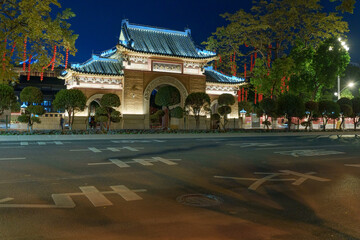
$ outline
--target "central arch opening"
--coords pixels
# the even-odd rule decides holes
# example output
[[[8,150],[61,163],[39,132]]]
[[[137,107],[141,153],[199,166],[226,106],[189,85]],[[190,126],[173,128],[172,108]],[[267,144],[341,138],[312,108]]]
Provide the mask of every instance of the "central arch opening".
[[[175,108],[181,105],[181,95],[179,90],[175,87],[171,85],[165,84],[161,84],[152,90],[150,97],[149,105],[149,112],[150,116],[149,118],[150,122],[149,124],[150,128],[154,129],[165,128],[171,128],[171,111],[174,111]]]

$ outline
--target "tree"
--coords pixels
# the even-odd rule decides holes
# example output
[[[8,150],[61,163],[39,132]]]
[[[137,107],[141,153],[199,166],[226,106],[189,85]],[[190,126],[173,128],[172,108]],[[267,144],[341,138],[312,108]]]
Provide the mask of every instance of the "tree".
[[[53,106],[58,110],[65,110],[68,112],[69,118],[69,128],[71,131],[74,121],[75,113],[78,111],[82,111],[85,109],[86,103],[86,97],[82,91],[78,89],[62,89],[56,94],[55,99],[53,102]]]
[[[352,104],[353,113],[352,115],[354,126],[354,130],[356,131],[357,126],[360,121],[360,97],[356,97],[351,100]]]
[[[164,108],[165,115],[164,116],[163,127],[167,129],[169,122],[169,107],[180,103],[180,94],[177,88],[176,88],[172,86],[165,86],[160,88],[155,96],[155,104]]]
[[[323,130],[326,131],[326,126],[328,122],[329,119],[335,119],[339,117],[340,109],[339,105],[336,103],[332,101],[324,100],[326,101],[320,101],[319,104],[319,112],[323,120]]]
[[[24,42],[26,41],[28,46],[26,57],[27,59],[31,55],[36,58],[38,62],[33,64],[32,69],[39,71],[50,63],[54,54],[54,46],[57,46],[56,58],[53,62],[57,65],[63,62],[64,57],[62,53],[68,48],[73,56],[76,52],[75,43],[77,37],[70,28],[69,19],[76,15],[70,9],[66,9],[60,13],[61,4],[56,0],[0,0],[0,37],[1,41],[6,40],[6,44],[0,43],[0,50],[1,56],[5,56],[3,63],[4,67],[0,68],[0,83],[12,81],[16,81],[18,75],[14,70],[14,64],[19,64],[19,62],[24,61]]]
[[[223,123],[222,123],[224,131],[228,122],[227,117],[227,115],[231,113],[232,110],[230,106],[234,104],[235,103],[235,99],[233,95],[229,94],[221,94],[218,99],[218,104],[220,107],[218,108],[218,112],[223,119]]]
[[[288,130],[290,130],[293,116],[294,117],[298,117],[304,114],[305,110],[305,106],[301,97],[295,95],[289,94],[284,94],[279,97],[277,101],[277,109],[278,113],[288,119]]]
[[[260,102],[259,106],[265,116],[265,120],[263,124],[269,129],[269,127],[271,124],[268,120],[269,117],[274,118],[272,117],[276,117],[277,104],[276,103],[273,99],[269,98],[262,99],[264,100]]]
[[[191,111],[195,119],[196,123],[196,129],[199,129],[200,123],[200,117],[201,111],[207,111],[210,105],[210,97],[206,93],[200,92],[195,92],[188,95],[185,101],[185,107],[189,112]]]
[[[108,132],[110,130],[110,126],[111,122],[119,122],[120,120],[120,112],[115,110],[114,108],[116,108],[120,106],[120,100],[117,94],[108,93],[110,94],[104,94],[100,100],[100,105],[101,106],[96,109],[96,117],[98,121],[102,122],[106,122]]]
[[[307,121],[305,123],[305,129],[306,131],[309,126],[310,131],[312,128],[312,123],[313,121],[318,119],[318,117],[317,116],[319,107],[317,102],[311,101],[309,101],[305,103],[305,109],[307,116]]]
[[[41,122],[38,116],[44,114],[44,110],[43,106],[39,105],[43,102],[43,95],[39,88],[29,86],[31,87],[26,87],[22,90],[20,94],[20,98],[22,102],[27,102],[28,104],[27,108],[26,108],[24,113],[21,114],[18,118],[19,122],[27,123],[28,127],[32,133],[33,125],[35,123],[41,123]]]
[[[219,27],[213,35],[205,43],[209,50],[215,50],[225,59],[229,59],[235,53],[236,57],[249,56],[256,52],[261,58],[266,59],[269,51],[273,52],[272,59],[280,58],[285,56],[286,52],[294,46],[296,41],[302,41],[307,46],[318,46],[322,41],[331,37],[339,36],[349,31],[347,22],[343,21],[342,17],[338,15],[336,11],[326,12],[327,8],[323,8],[319,0],[265,0],[263,1],[254,1],[254,4],[250,11],[240,10],[233,14],[226,13],[221,16],[229,22],[228,26]],[[220,70],[229,73],[237,63],[228,61],[217,62]],[[250,48],[243,48],[244,45]]]
[[[170,114],[172,118],[183,118],[184,112],[184,110],[179,106],[175,108],[170,111]]]
[[[12,109],[12,107],[16,105],[17,102],[14,90],[11,86],[0,84],[0,115],[2,115],[6,109],[7,110]]]
[[[253,113],[253,107],[251,103],[247,101],[241,101],[243,102],[238,102],[239,117],[240,121],[240,128],[243,128],[243,120],[244,120],[240,112],[241,111],[245,111],[245,115],[249,115],[252,111]]]
[[[340,109],[341,120],[340,129],[345,129],[345,118],[347,117],[351,117],[353,113],[352,105],[353,105],[351,100],[347,98],[342,98],[338,100],[337,103],[339,105]]]
[[[290,83],[290,92],[294,94],[299,95],[307,101],[312,101],[320,99],[325,92],[334,88],[337,78],[343,74],[350,60],[349,53],[342,46],[339,40],[335,38],[329,38],[324,41],[317,47],[307,46],[299,40],[291,51],[290,56],[294,61],[293,75],[292,75]]]
[[[351,90],[347,88],[348,89],[344,89],[340,94],[341,99],[342,98],[346,98],[351,100],[352,99],[354,98],[354,95],[353,95]]]

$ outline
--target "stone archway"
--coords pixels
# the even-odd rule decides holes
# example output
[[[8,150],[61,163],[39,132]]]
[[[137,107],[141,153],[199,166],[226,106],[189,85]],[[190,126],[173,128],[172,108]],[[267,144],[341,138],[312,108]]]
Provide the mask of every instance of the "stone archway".
[[[144,91],[144,103],[143,107],[145,116],[145,120],[146,128],[149,128],[149,119],[150,99],[152,91],[156,88],[162,85],[170,85],[178,89],[180,93],[181,103],[180,101],[180,106],[184,108],[185,102],[185,100],[188,95],[188,92],[184,85],[177,79],[173,77],[167,76],[162,76],[157,78],[156,78],[150,82],[147,86]]]

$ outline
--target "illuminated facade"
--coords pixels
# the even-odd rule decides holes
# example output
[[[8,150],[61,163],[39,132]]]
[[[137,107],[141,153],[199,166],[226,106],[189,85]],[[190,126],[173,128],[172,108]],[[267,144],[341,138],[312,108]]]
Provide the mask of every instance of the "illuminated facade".
[[[213,101],[222,93],[228,93],[236,95],[236,91],[244,81],[243,79],[224,75],[206,66],[217,57],[215,53],[197,48],[191,38],[191,31],[188,29],[184,31],[177,31],[145,26],[130,24],[127,20],[123,20],[119,40],[117,46],[98,55],[94,55],[86,62],[82,64],[74,64],[61,75],[68,89],[74,88],[82,90],[88,99],[87,104],[88,108],[83,112],[76,115],[85,117],[89,116],[89,106],[94,101],[98,101],[104,93],[114,93],[118,95],[121,101],[121,105],[118,110],[122,113],[121,128],[137,128],[144,129],[149,128],[150,99],[153,91],[161,86],[168,85],[174,86],[179,90],[181,97],[181,107],[183,107],[187,95],[193,92],[207,92]],[[237,107],[235,107],[233,116],[237,117]]]

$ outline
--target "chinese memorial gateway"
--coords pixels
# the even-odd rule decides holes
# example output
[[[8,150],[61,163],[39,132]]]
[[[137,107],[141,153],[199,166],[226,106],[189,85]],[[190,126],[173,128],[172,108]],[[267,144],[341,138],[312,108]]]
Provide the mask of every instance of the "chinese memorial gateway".
[[[180,31],[130,24],[127,20],[123,20],[118,44],[113,48],[97,55],[93,54],[91,59],[82,64],[74,64],[63,72],[61,78],[64,78],[67,89],[80,89],[87,97],[87,108],[82,112],[76,114],[77,117],[86,120],[93,112],[92,106],[98,104],[102,96],[107,93],[112,93],[119,96],[121,104],[117,110],[121,112],[122,118],[121,124],[117,124],[116,128],[133,129],[145,129],[150,127],[150,118],[152,97],[160,87],[171,85],[180,92],[180,107],[184,107],[185,100],[188,94],[195,92],[205,92],[211,97],[211,106],[216,105],[218,96],[224,93],[235,95],[240,85],[244,84],[244,79],[225,75],[207,66],[209,62],[214,61],[217,57],[215,53],[197,48],[192,40],[190,30]],[[176,128],[195,128],[194,118],[189,117],[185,127],[182,120],[174,124]],[[237,103],[235,104],[229,117],[237,121],[238,117]],[[202,128],[205,128],[206,117],[202,118]],[[79,122],[77,128],[85,127],[83,121]]]

